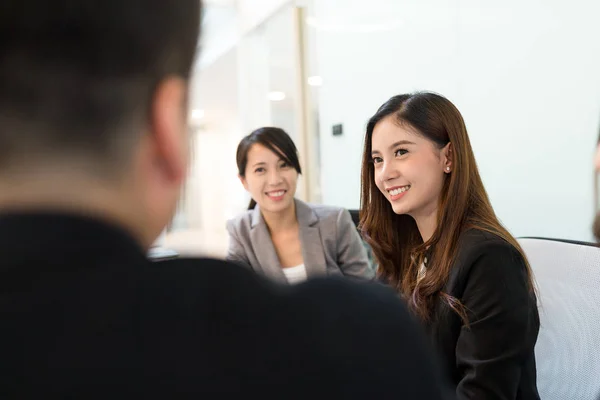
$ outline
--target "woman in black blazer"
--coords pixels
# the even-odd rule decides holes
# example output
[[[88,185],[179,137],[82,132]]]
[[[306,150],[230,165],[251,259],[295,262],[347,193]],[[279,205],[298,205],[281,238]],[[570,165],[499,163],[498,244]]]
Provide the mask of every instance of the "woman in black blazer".
[[[379,108],[367,125],[362,172],[361,231],[372,247],[378,263],[380,277],[403,296],[416,316],[422,320],[439,355],[450,380],[454,383],[458,399],[538,400],[534,349],[539,328],[539,319],[532,276],[527,260],[517,242],[497,220],[480,178],[462,116],[453,104],[442,96],[430,92],[395,96]]]

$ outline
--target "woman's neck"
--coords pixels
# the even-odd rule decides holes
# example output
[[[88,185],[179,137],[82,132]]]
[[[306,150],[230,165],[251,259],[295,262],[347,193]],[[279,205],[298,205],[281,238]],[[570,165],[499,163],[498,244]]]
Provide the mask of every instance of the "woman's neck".
[[[418,229],[423,240],[423,242],[427,242],[433,235],[437,227],[437,209],[433,211],[424,215],[413,216],[417,225]]]
[[[287,230],[298,225],[296,214],[295,202],[292,202],[290,207],[278,212],[273,213],[266,211],[261,210],[262,215],[271,233],[272,234]]]

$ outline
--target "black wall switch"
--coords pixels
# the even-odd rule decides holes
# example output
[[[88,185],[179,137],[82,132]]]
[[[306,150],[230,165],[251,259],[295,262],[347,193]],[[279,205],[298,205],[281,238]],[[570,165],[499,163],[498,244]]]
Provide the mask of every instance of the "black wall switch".
[[[333,125],[332,129],[332,133],[335,137],[336,136],[342,135],[343,131],[343,129],[342,124],[335,124],[337,125]]]

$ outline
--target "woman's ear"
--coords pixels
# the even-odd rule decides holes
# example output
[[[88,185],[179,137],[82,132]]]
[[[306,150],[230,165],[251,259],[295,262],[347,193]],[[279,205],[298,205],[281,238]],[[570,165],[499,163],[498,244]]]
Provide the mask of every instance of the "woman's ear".
[[[243,186],[244,186],[245,190],[249,191],[248,190],[247,180],[241,175],[238,175],[238,177]]]
[[[445,174],[446,173],[450,173],[452,170],[454,166],[453,161],[454,155],[453,146],[451,142],[450,142],[442,149],[444,163],[443,165]]]

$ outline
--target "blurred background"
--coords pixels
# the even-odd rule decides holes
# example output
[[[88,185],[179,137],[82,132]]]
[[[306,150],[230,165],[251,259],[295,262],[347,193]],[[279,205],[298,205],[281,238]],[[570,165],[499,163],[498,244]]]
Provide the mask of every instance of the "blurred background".
[[[203,20],[202,53],[195,66],[190,105],[190,127],[193,139],[193,152],[189,178],[176,216],[162,239],[164,245],[183,254],[224,256],[227,246],[226,220],[246,209],[249,198],[238,179],[234,152],[240,139],[258,127],[267,125],[283,127],[298,145],[304,173],[296,196],[302,200],[355,209],[359,207],[360,165],[366,121],[386,99],[398,93],[422,90],[439,92],[454,102],[464,116],[483,180],[499,218],[516,237],[537,236],[590,241],[594,206],[592,159],[598,136],[600,117],[600,2],[589,0],[507,0],[497,3],[468,0],[229,0],[204,0],[206,11]]]

